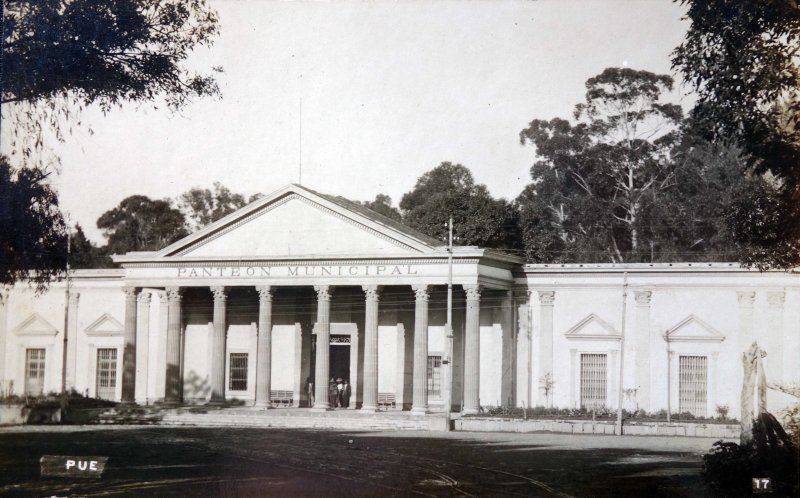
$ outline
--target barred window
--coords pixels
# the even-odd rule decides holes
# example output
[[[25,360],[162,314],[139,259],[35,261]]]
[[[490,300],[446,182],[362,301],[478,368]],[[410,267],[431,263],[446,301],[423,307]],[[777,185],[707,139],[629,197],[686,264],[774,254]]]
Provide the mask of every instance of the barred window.
[[[442,356],[438,355],[428,356],[427,367],[427,387],[429,399],[437,400],[441,399],[441,386]]]
[[[248,353],[230,353],[230,358],[229,367],[230,371],[229,376],[229,390],[234,391],[247,391],[248,369]]]
[[[706,416],[707,404],[707,357],[703,356],[679,356],[679,409],[680,413],[689,412],[696,416]]]
[[[102,348],[97,350],[96,389],[96,397],[106,399],[113,399],[115,395],[117,375],[117,348]]]
[[[44,387],[45,365],[45,348],[39,349],[26,349],[26,367],[25,390],[26,394],[31,395],[41,395]]]
[[[607,354],[581,354],[580,389],[580,399],[581,407],[591,410],[605,407],[607,396]]]

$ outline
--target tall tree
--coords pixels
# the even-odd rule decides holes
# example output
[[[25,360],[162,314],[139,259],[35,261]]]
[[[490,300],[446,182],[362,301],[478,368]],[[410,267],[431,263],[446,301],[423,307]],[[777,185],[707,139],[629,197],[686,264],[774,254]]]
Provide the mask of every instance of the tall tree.
[[[12,285],[17,281],[26,280],[37,287],[38,292],[44,290],[52,279],[60,274],[66,268],[67,228],[59,208],[56,193],[51,189],[43,172],[31,169],[13,170],[5,156],[0,156],[0,284]]]
[[[23,199],[35,190],[37,197],[23,225],[26,230],[11,238],[11,230],[1,232],[5,254],[0,261],[0,274],[6,282],[9,275],[21,280],[30,275],[41,290],[52,277],[57,278],[65,267],[66,253],[54,257],[51,253],[57,247],[65,248],[66,228],[58,209],[55,192],[46,185],[59,159],[46,150],[45,129],[51,129],[58,140],[64,141],[65,129],[80,125],[80,112],[83,107],[96,103],[105,112],[126,102],[138,103],[151,102],[157,107],[162,103],[173,110],[182,108],[194,98],[220,95],[213,73],[222,70],[216,67],[204,75],[188,69],[184,63],[193,49],[211,44],[218,32],[218,16],[203,0],[117,0],[100,2],[92,0],[15,0],[3,2],[3,52],[0,76],[0,117],[11,131],[7,152],[12,158],[3,160],[5,192],[0,203],[0,219],[22,221],[12,199]],[[42,246],[33,254],[32,245]]]
[[[661,193],[674,187],[674,174],[669,156],[671,149],[678,140],[682,112],[679,106],[661,101],[664,93],[672,89],[673,81],[669,76],[625,68],[609,68],[587,81],[585,101],[575,107],[575,124],[563,119],[534,120],[520,134],[521,143],[535,145],[539,159],[531,169],[532,182],[518,198],[524,240],[529,257],[538,260],[581,259],[593,261],[638,261],[653,259],[654,240],[646,238],[647,227],[660,221],[653,216],[664,211],[654,210],[652,204],[660,201]]]
[[[97,104],[104,112],[125,102],[156,102],[161,99],[172,109],[179,109],[194,97],[219,95],[217,81],[210,74],[198,74],[185,67],[186,59],[194,48],[212,43],[218,32],[218,15],[201,0],[116,0],[105,2],[89,0],[16,0],[4,3],[2,93],[3,115],[9,112],[14,120],[12,149],[29,156],[31,150],[41,146],[43,126],[51,125],[61,140],[61,120],[65,118],[75,124],[75,115],[84,105]]]
[[[187,220],[189,230],[193,231],[201,228],[223,217],[257,199],[260,195],[253,195],[248,202],[242,194],[234,193],[219,182],[214,182],[214,191],[197,187],[193,188],[181,195],[178,199],[178,205]]]
[[[743,249],[739,257],[744,263],[761,267],[792,267],[800,265],[800,7],[795,0],[679,0],[688,8],[686,17],[691,22],[684,41],[673,53],[673,65],[694,88],[699,98],[692,112],[707,138],[717,143],[733,143],[746,152],[751,171],[764,175],[758,182],[759,188],[746,192],[752,209],[747,209],[748,202],[740,198],[739,218],[731,221],[739,227],[735,232],[737,244]]]
[[[444,162],[421,176],[413,189],[402,197],[400,207],[404,212],[404,223],[446,243],[448,236],[448,230],[446,223],[451,215],[454,220],[454,236],[459,245],[475,245],[494,248],[511,249],[517,247],[515,213],[513,207],[504,199],[494,199],[483,184],[476,184],[469,169],[459,164]]]
[[[396,221],[402,221],[402,215],[398,209],[392,205],[392,201],[391,197],[385,194],[378,194],[373,201],[368,201],[361,203],[366,207],[380,214]]]
[[[85,235],[81,226],[77,223],[71,235],[69,257],[70,269],[77,269],[107,268],[113,267],[113,263],[107,254],[106,247],[98,247],[90,240]]]
[[[98,228],[102,229],[108,240],[108,252],[112,254],[119,254],[131,251],[147,251],[158,250],[187,235],[186,221],[182,213],[177,209],[173,208],[169,200],[153,200],[143,195],[135,195],[125,199],[115,208],[104,213],[97,221]]]

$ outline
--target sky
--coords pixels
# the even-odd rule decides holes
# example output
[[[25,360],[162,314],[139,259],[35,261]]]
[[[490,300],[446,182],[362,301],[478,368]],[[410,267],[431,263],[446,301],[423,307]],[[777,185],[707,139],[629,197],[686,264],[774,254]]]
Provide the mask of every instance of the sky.
[[[687,28],[681,5],[665,0],[533,0],[329,1],[210,0],[219,13],[221,33],[212,47],[196,51],[189,64],[203,72],[219,64],[225,71],[219,77],[222,100],[197,100],[177,114],[145,104],[112,110],[107,116],[92,108],[84,110],[83,121],[62,144],[52,144],[63,165],[54,183],[71,224],[78,222],[94,242],[105,243],[95,220],[127,196],[141,194],[156,198],[174,198],[193,187],[210,188],[216,180],[242,194],[268,193],[298,181],[312,189],[357,200],[372,200],[378,193],[389,194],[396,205],[422,174],[445,161],[464,164],[496,197],[515,198],[528,182],[536,150],[519,144],[519,133],[531,120],[570,116],[574,105],[583,99],[586,79],[613,65],[669,74],[669,54],[681,41]],[[684,102],[688,99],[679,88],[671,99]]]

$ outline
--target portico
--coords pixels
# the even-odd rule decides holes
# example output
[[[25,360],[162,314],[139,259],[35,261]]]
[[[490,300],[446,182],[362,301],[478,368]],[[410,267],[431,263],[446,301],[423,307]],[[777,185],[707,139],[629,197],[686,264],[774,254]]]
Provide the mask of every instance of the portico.
[[[133,305],[125,307],[122,401],[133,401],[137,383],[149,376],[136,368],[139,349],[136,330],[155,321],[166,339],[164,361],[147,361],[148,369],[163,368],[164,403],[222,403],[236,399],[262,407],[271,406],[274,392],[284,398],[290,393],[293,406],[310,406],[305,385],[310,378],[314,385],[314,409],[327,410],[336,404],[329,396],[329,380],[346,377],[352,387],[351,409],[373,412],[391,401],[420,414],[441,407],[441,379],[437,377],[444,356],[445,294],[448,273],[446,248],[440,242],[340,198],[329,197],[296,185],[290,185],[157,252],[130,253],[113,258],[124,268],[124,288]],[[453,408],[476,414],[480,407],[481,311],[490,318],[499,312],[508,329],[503,336],[508,343],[498,348],[510,357],[513,353],[513,305],[503,305],[514,285],[513,268],[522,262],[516,257],[476,247],[455,247],[453,257],[454,307]],[[153,295],[166,299],[166,317],[154,318],[156,307],[148,308],[149,314],[137,313],[136,297]],[[503,393],[512,393],[512,372],[506,373],[487,392],[497,392],[497,402]]]

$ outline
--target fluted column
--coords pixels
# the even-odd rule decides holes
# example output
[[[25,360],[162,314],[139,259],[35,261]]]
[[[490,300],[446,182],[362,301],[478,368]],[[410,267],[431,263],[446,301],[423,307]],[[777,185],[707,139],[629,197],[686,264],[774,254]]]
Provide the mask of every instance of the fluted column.
[[[377,410],[378,396],[378,317],[379,297],[380,287],[375,285],[363,286],[365,294],[365,332],[364,355],[364,383],[362,412],[374,412]]]
[[[272,294],[270,286],[259,286],[257,289],[259,297],[258,339],[257,354],[256,385],[256,406],[267,407],[271,406],[271,356],[272,328]]]
[[[328,377],[330,369],[330,303],[331,297],[329,285],[314,286],[317,296],[316,350],[315,377],[315,398],[314,409],[325,410],[330,408],[328,392]]]
[[[415,293],[415,317],[414,340],[413,389],[413,402],[411,412],[417,414],[424,414],[427,410],[427,378],[428,334],[428,316],[429,286],[414,286],[413,289]]]
[[[538,405],[543,406],[549,406],[548,394],[545,385],[549,375],[551,380],[553,377],[553,307],[555,291],[539,291],[540,313],[539,363],[538,376],[539,381],[538,400]],[[549,388],[549,394],[552,398],[553,393],[553,389]]]
[[[77,354],[78,332],[78,309],[80,294],[79,292],[70,291],[68,299],[67,348],[66,383],[65,383],[67,390],[75,389],[77,384]]]
[[[138,296],[137,338],[137,349],[143,352],[141,355],[136,354],[136,399],[140,402],[149,403],[148,395],[149,347],[150,323],[150,309],[151,295],[150,291],[141,291]]]
[[[122,289],[125,294],[124,346],[122,370],[121,401],[124,403],[135,403],[136,366],[136,335],[137,313],[137,300],[136,289],[133,287],[126,287]]]
[[[635,346],[636,383],[637,387],[637,402],[639,407],[647,411],[651,411],[650,400],[650,307],[652,291],[646,290],[638,290],[634,292],[636,304],[635,319],[635,340],[631,341]],[[628,348],[626,348],[626,355],[628,352]]]
[[[465,285],[466,297],[465,347],[464,380],[464,414],[477,414],[480,409],[479,391],[480,385],[480,301],[481,287],[476,285]]]
[[[181,389],[180,360],[181,353],[180,349],[181,339],[180,335],[181,319],[181,290],[177,287],[167,288],[168,314],[166,352],[165,385],[165,394],[164,401],[168,404],[178,404],[181,400]]]
[[[227,293],[225,287],[210,287],[213,294],[213,332],[211,344],[211,366],[210,370],[211,392],[210,403],[224,403],[225,399],[225,361],[226,339],[226,305]]]

